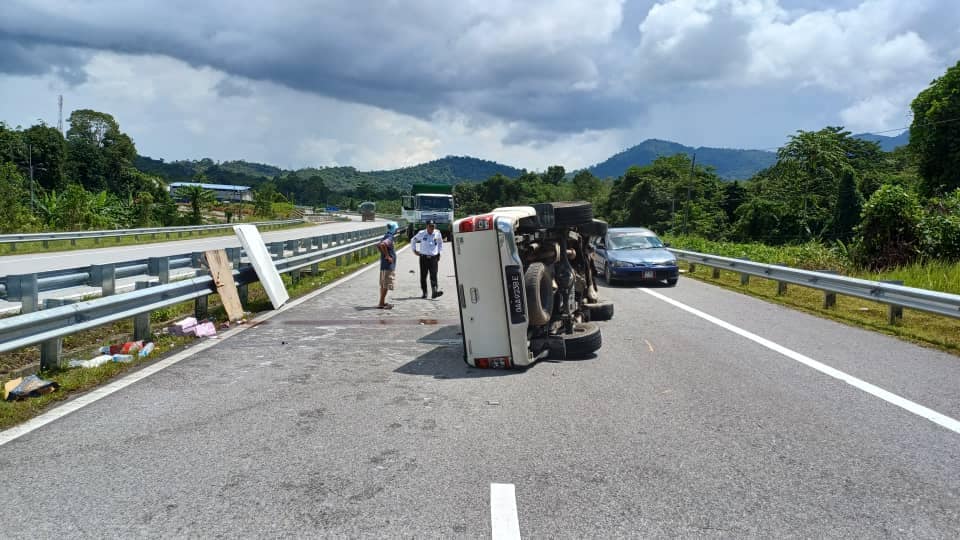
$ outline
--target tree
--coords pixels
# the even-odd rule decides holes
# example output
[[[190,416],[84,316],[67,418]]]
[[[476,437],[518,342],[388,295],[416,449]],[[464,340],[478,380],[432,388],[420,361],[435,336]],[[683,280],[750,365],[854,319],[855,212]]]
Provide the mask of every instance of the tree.
[[[564,167],[559,165],[552,166],[549,166],[546,172],[542,176],[542,180],[546,183],[554,185],[558,185],[564,178],[566,173]]]
[[[87,109],[73,111],[68,120],[70,127],[67,133],[67,164],[66,168],[70,181],[77,182],[88,189],[99,190],[105,189],[130,196],[135,192],[133,187],[124,183],[124,170],[132,165],[137,156],[136,149],[131,138],[120,131],[119,125],[111,115]]]
[[[260,185],[254,192],[254,213],[259,216],[268,217],[272,216],[273,212],[273,204],[278,196],[275,185],[271,182],[267,182]]]
[[[838,189],[837,203],[832,221],[831,231],[833,238],[845,242],[849,242],[860,219],[863,203],[862,197],[858,190],[852,169],[846,169],[842,174]]]
[[[960,187],[960,114],[960,61],[941,77],[934,80],[928,88],[922,91],[912,102],[913,120],[910,130],[910,147],[917,157],[919,171],[922,181],[920,187],[922,195],[929,196],[948,193]]]
[[[572,199],[581,200],[596,202],[602,190],[602,182],[590,172],[585,169],[578,172],[572,179],[573,195]]]
[[[66,159],[65,141],[58,129],[42,124],[32,126],[23,131],[23,141],[29,145],[29,156],[34,172],[34,180],[38,186],[44,189],[62,189],[67,183],[64,175]]]
[[[28,231],[36,224],[29,206],[29,197],[26,187],[26,181],[19,172],[15,164],[8,162],[0,164],[0,201],[0,213],[3,217],[0,221],[0,233],[15,233]]]
[[[721,206],[727,216],[728,222],[733,223],[736,219],[736,211],[747,199],[747,191],[736,179],[735,181],[725,184],[723,188],[723,196]]]
[[[216,201],[215,193],[198,185],[183,186],[177,189],[178,195],[187,199],[189,203],[191,210],[190,218],[193,225],[198,225],[202,224],[202,211]]]
[[[854,258],[859,264],[874,269],[880,269],[908,264],[915,260],[920,251],[920,222],[922,218],[922,210],[916,195],[897,185],[884,185],[875,192],[864,206],[861,223],[856,229],[856,235],[853,252]]]

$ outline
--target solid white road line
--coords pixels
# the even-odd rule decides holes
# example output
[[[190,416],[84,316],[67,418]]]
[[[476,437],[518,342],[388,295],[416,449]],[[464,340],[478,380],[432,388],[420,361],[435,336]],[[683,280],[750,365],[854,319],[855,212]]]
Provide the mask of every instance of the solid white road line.
[[[264,321],[295,307],[335,287],[347,282],[374,268],[379,268],[379,262],[374,262],[326,286],[287,303],[277,310],[270,311],[253,319],[246,325],[230,329],[214,339],[209,339],[172,356],[159,361],[105,386],[99,388],[59,406],[16,427],[0,432],[0,447],[37,429],[133,384],[151,375],[218,344],[220,340],[228,338],[245,330],[256,327],[256,323]]]
[[[520,540],[520,532],[514,485],[493,483],[490,488],[492,540]]]
[[[865,392],[903,409],[937,424],[960,435],[960,421],[913,402],[853,376],[824,364],[727,322],[649,289],[638,289],[652,296],[750,340],[827,375],[847,383]]]

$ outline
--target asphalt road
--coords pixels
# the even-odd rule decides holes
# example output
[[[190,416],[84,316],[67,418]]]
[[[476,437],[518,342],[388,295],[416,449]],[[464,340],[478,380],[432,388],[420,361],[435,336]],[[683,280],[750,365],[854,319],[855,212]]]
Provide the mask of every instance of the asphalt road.
[[[92,264],[102,264],[180,254],[231,247],[240,247],[240,242],[235,235],[200,238],[175,241],[58,252],[0,256],[0,276],[22,274],[88,266]],[[261,232],[266,243],[319,235],[333,234],[382,226],[386,221],[380,220],[374,223],[360,221],[360,216],[350,216],[350,222],[334,222],[313,226]],[[99,295],[100,287],[78,286],[39,293],[40,302],[47,298],[76,299]],[[134,290],[137,281],[156,281],[157,277],[144,274],[118,279],[115,288],[118,293]],[[15,314],[20,311],[20,303],[0,300],[0,315]],[[190,267],[171,270],[171,279],[193,276],[196,271]]]
[[[955,538],[960,524],[960,434],[803,364],[783,351],[801,354],[950,417],[960,419],[960,363],[956,357],[795,312],[684,278],[676,288],[603,290],[616,303],[617,317],[603,325],[604,346],[597,357],[583,361],[539,363],[523,373],[468,369],[462,361],[450,257],[440,262],[447,295],[435,300],[420,300],[413,255],[402,251],[395,310],[375,310],[377,273],[372,270],[174,365],[0,447],[1,498],[17,529],[36,537],[489,537],[508,504],[491,498],[491,484],[512,484],[520,533],[527,538],[682,537]],[[663,297],[700,310],[784,348],[777,351],[668,302]]]

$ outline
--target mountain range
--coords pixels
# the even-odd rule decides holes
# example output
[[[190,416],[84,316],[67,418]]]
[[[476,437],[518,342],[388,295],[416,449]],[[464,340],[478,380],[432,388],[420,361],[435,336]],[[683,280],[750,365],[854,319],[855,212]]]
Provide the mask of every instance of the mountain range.
[[[520,176],[525,170],[491,161],[467,156],[449,156],[414,166],[390,170],[360,171],[352,167],[329,167],[286,170],[270,165],[240,161],[215,162],[209,159],[166,162],[139,155],[134,166],[142,171],[162,177],[169,182],[193,180],[198,173],[203,173],[209,183],[217,183],[255,186],[270,179],[294,174],[303,179],[322,178],[327,188],[337,191],[348,190],[365,181],[379,191],[394,189],[404,190],[414,183],[422,182],[452,184],[463,182],[480,182],[498,173],[513,178]],[[697,164],[713,167],[717,174],[724,179],[746,179],[776,163],[776,153],[769,151],[686,146],[676,142],[654,139],[649,139],[588,168],[591,173],[601,178],[618,178],[631,166],[642,166],[650,164],[658,157],[685,153],[696,157]],[[909,131],[893,137],[871,134],[858,134],[853,136],[866,140],[877,142],[883,150],[890,151],[909,142]]]

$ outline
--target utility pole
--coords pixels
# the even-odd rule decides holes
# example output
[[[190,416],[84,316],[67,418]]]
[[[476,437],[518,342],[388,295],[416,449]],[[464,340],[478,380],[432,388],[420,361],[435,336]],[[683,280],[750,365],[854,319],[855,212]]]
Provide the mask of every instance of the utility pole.
[[[59,94],[58,99],[58,104],[59,108],[58,117],[58,124],[57,128],[59,132],[63,135],[63,118],[62,120],[63,112],[63,96]]]
[[[30,183],[31,205],[31,211],[35,212],[36,209],[34,191],[34,169],[32,163],[32,144],[28,144],[28,159],[29,179]]]
[[[690,173],[688,179],[687,200],[684,211],[683,226],[683,232],[685,236],[688,232],[688,222],[690,209],[691,191],[696,159],[696,154],[694,151],[692,158]]]

